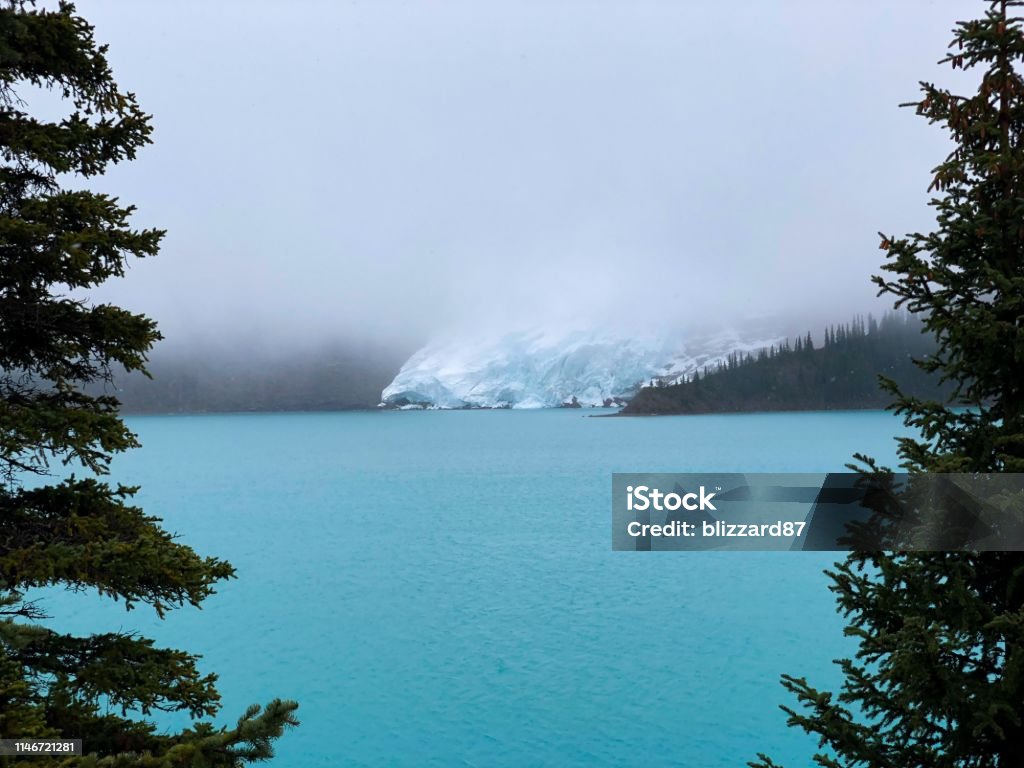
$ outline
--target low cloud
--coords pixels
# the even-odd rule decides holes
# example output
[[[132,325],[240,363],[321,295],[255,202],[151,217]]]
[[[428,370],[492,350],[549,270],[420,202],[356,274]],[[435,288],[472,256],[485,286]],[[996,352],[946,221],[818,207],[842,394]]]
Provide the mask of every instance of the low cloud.
[[[443,3],[411,2],[274,4],[237,2],[115,5],[84,0],[77,5],[108,44],[116,76],[154,116],[155,144],[102,180],[103,187],[138,205],[137,222],[170,230],[159,258],[134,265],[127,277],[97,294],[154,315],[172,340],[251,338],[271,344],[340,337],[406,344],[443,332],[569,322],[645,327],[772,314],[839,320],[872,304],[870,277],[882,260],[875,232],[927,229],[932,218],[925,204],[929,173],[949,149],[941,133],[896,104],[916,98],[919,80],[945,76],[936,66],[963,4],[825,3]]]

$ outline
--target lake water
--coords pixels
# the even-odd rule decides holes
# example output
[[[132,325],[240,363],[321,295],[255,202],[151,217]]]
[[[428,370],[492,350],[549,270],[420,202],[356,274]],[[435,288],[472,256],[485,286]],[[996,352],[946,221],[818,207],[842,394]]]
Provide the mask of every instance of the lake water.
[[[138,630],[166,644],[204,654],[203,670],[219,673],[223,723],[232,723],[247,705],[280,696],[299,700],[302,725],[279,741],[277,766],[740,766],[763,750],[791,767],[806,765],[814,743],[786,726],[777,705],[789,700],[777,681],[783,671],[807,676],[815,683],[835,684],[839,678],[829,660],[849,652],[822,570],[835,558],[823,553],[612,553],[610,542],[611,472],[746,471],[839,471],[857,450],[894,464],[893,435],[906,431],[893,415],[871,411],[609,419],[569,409],[540,411],[404,412],[135,417],[129,420],[145,447],[116,461],[115,479],[143,486],[137,501],[199,551],[229,559],[240,573],[199,610],[179,610],[160,623],[145,606],[131,612],[88,595],[58,594],[48,604],[60,627],[74,631]]]

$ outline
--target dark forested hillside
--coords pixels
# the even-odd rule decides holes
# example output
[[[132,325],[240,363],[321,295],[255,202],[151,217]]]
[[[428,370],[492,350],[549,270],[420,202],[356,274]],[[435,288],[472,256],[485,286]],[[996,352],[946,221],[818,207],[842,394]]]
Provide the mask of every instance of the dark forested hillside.
[[[622,411],[624,415],[758,411],[884,408],[891,402],[891,396],[879,388],[879,373],[896,381],[906,390],[927,397],[941,396],[934,381],[913,364],[912,359],[928,356],[934,348],[933,338],[921,333],[921,325],[907,313],[889,313],[880,320],[856,318],[849,324],[826,328],[823,344],[815,348],[810,333],[794,342],[763,350],[756,355],[731,355],[724,364],[694,374],[691,380],[678,384],[646,387],[639,392]]]

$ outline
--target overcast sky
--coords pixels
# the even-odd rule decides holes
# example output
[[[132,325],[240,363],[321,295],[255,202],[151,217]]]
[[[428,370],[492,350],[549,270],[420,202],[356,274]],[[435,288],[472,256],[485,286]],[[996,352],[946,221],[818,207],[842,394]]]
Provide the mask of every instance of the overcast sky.
[[[171,339],[248,328],[277,337],[340,335],[417,338],[445,329],[517,326],[527,322],[662,323],[679,316],[726,322],[736,314],[814,312],[840,319],[874,295],[868,279],[882,259],[876,231],[900,232],[929,227],[928,174],[949,149],[942,132],[897,104],[917,97],[919,79],[948,81],[948,70],[938,67],[955,20],[984,10],[982,2],[820,2],[532,2],[144,2],[79,0],[78,7],[108,44],[116,78],[154,115],[154,145],[104,179],[103,187],[138,205],[137,222],[170,230],[159,258],[134,265],[127,278],[101,294],[157,317]]]

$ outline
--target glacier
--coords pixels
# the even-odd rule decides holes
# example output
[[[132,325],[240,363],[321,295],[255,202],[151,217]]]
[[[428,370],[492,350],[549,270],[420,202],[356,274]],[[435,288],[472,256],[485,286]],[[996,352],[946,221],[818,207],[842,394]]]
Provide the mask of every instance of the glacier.
[[[641,387],[657,383],[675,384],[707,366],[712,368],[733,352],[754,352],[783,340],[762,330],[744,333],[731,329],[685,334],[628,334],[616,331],[531,329],[492,335],[436,339],[412,355],[382,393],[380,407],[457,409],[466,408],[543,408],[569,405],[604,406],[623,404]]]

